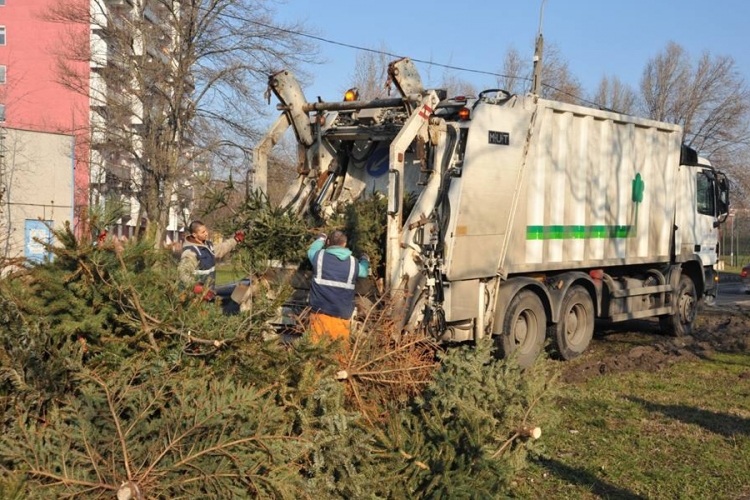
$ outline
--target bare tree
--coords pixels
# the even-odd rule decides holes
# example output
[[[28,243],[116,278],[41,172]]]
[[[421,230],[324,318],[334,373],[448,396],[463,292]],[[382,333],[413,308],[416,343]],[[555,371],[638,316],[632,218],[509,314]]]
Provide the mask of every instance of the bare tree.
[[[665,50],[649,61],[645,67],[641,81],[641,90],[644,100],[645,112],[649,117],[661,121],[666,121],[670,120],[677,123],[681,114],[681,101],[683,97],[679,94],[684,90],[691,73],[690,62],[687,55],[682,47],[674,43],[669,43]]]
[[[311,59],[315,49],[293,34],[302,28],[296,25],[280,25],[274,18],[271,0],[137,0],[117,6],[104,0],[87,0],[83,2],[60,2],[44,14],[49,21],[90,24],[92,35],[61,43],[59,78],[64,85],[88,94],[90,90],[92,104],[91,141],[93,172],[103,172],[101,190],[136,198],[159,242],[168,222],[170,212],[180,203],[175,193],[191,183],[194,172],[209,172],[219,167],[233,169],[241,165],[248,166],[247,155],[259,135],[259,119],[266,111],[262,97],[270,73]],[[91,80],[77,69],[75,62],[90,61],[95,69]]]
[[[302,153],[297,147],[297,143],[292,130],[288,130],[279,143],[274,149],[269,159],[268,169],[267,190],[268,199],[273,206],[279,206],[289,186],[293,185],[296,178],[299,175],[298,166],[303,160],[298,156]]]
[[[472,83],[458,76],[454,71],[446,70],[443,74],[440,87],[446,90],[449,97],[458,95],[475,96],[478,94],[477,89]]]
[[[557,45],[551,44],[545,47],[543,57],[542,82],[542,97],[563,102],[575,103],[579,103],[583,94],[583,89],[580,82],[570,69],[568,63],[562,56]]]
[[[557,46],[553,44],[545,45],[542,57],[542,88],[541,97],[565,102],[576,103],[580,102],[583,93],[581,83],[572,73],[567,62],[563,58]],[[503,64],[502,75],[498,80],[498,85],[512,93],[522,93],[530,91],[531,87],[532,61],[531,55],[526,61],[521,56],[517,49],[510,47],[506,53]]]
[[[604,76],[600,81],[597,91],[593,95],[590,100],[599,105],[600,107],[622,113],[633,114],[636,110],[638,99],[636,91],[623,82],[616,76],[611,78]]]
[[[358,89],[360,100],[369,100],[385,97],[387,92],[386,86],[388,65],[393,58],[388,55],[390,51],[385,44],[381,44],[380,49],[371,51],[359,51],[356,56],[354,72],[350,80],[351,87]],[[342,89],[342,92],[347,89]]]
[[[377,50],[358,52],[356,60],[354,74],[349,85],[358,89],[360,100],[370,100],[387,96],[388,66],[396,57],[385,44],[381,44],[381,48]],[[427,62],[428,70],[424,77],[424,84],[429,87],[437,87],[446,90],[449,96],[462,95],[477,95],[476,87],[470,82],[458,76],[456,72],[449,68],[444,71],[438,84],[431,79],[431,69],[433,64]]]
[[[502,76],[498,80],[498,86],[513,94],[518,94],[525,93],[530,87],[530,66],[528,62],[523,60],[519,52],[515,47],[511,46],[507,51],[505,55],[502,72]]]
[[[723,151],[730,151],[748,142],[748,120],[750,116],[750,93],[746,83],[737,70],[732,58],[725,56],[712,56],[705,52],[694,66],[685,50],[675,43],[670,43],[665,50],[647,63],[641,82],[641,89],[644,100],[645,112],[649,117],[682,125],[685,129],[688,142],[706,154],[717,154]]]
[[[645,114],[652,118],[682,125],[685,131],[685,142],[699,151],[710,160],[731,172],[742,193],[747,193],[750,186],[747,166],[750,154],[750,91],[745,80],[738,71],[732,58],[705,53],[693,63],[687,52],[677,43],[669,43],[665,49],[646,64],[641,83],[641,89]],[[733,198],[739,202],[744,196]]]

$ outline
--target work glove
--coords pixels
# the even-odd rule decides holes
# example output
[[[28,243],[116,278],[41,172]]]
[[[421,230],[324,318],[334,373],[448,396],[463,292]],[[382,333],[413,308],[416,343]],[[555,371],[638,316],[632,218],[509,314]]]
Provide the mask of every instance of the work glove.
[[[244,232],[242,231],[237,231],[234,236],[235,241],[239,243],[240,243],[244,242],[245,238]]]
[[[197,295],[203,295],[201,300],[208,302],[214,299],[215,293],[210,289],[206,290],[202,284],[195,284],[193,288],[193,292]]]
[[[320,233],[316,236],[316,240],[319,239],[327,239],[327,234],[325,233]]]
[[[365,253],[363,253],[359,259],[365,261],[369,263],[370,261],[370,257]]]

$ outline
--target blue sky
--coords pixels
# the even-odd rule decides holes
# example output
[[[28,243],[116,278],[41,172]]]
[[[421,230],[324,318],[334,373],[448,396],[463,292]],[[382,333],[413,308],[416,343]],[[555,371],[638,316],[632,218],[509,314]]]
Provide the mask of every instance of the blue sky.
[[[542,25],[546,44],[554,44],[586,91],[592,93],[603,75],[614,76],[636,88],[646,63],[673,41],[684,47],[694,60],[704,52],[733,57],[739,72],[750,84],[750,0],[716,0],[712,2],[692,0],[547,0]],[[304,21],[314,35],[346,44],[378,49],[385,44],[394,54],[482,71],[501,72],[503,58],[509,46],[514,46],[524,58],[531,59],[534,39],[539,27],[541,0],[467,0],[463,2],[448,2],[444,0],[380,0],[373,2],[330,0],[291,0],[278,8],[278,17],[283,20]],[[308,102],[320,96],[325,100],[337,100],[352,78],[357,50],[320,42],[321,57],[327,61],[322,65],[308,67],[315,80],[304,89]],[[473,83],[478,90],[495,87],[495,77],[455,71],[456,76]],[[439,80],[444,68],[432,68],[433,79]],[[424,79],[428,68],[418,65]]]

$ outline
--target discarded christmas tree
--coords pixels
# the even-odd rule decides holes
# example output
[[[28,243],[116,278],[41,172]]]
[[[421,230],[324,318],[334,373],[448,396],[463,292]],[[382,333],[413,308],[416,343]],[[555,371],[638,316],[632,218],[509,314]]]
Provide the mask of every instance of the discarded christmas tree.
[[[158,250],[147,239],[122,243],[77,238],[69,230],[58,233],[54,261],[29,268],[0,282],[0,470],[0,492],[15,492],[20,498],[112,498],[119,494],[147,498],[416,498],[497,496],[510,491],[511,480],[536,446],[527,429],[549,425],[551,381],[542,364],[523,373],[512,362],[493,359],[489,344],[442,350],[429,338],[394,336],[387,305],[378,301],[360,315],[345,367],[340,365],[335,345],[311,344],[306,337],[288,344],[263,334],[283,295],[272,283],[260,291],[251,315],[224,316],[218,306],[203,302],[180,287],[172,255]],[[280,238],[292,236],[305,249],[312,227],[274,233]],[[253,213],[253,221],[279,219],[261,209]]]

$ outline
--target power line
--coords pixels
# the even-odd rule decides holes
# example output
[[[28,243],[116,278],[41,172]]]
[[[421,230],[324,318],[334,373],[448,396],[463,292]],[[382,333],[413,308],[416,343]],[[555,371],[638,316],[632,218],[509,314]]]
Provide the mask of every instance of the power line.
[[[369,48],[339,41],[295,30],[288,29],[264,23],[232,14],[222,13],[221,15],[228,18],[257,25],[269,29],[334,45],[396,58],[402,58],[406,56]],[[531,81],[531,77],[517,76],[511,76],[495,72],[462,67],[426,60],[410,57],[413,62],[464,72],[492,76],[499,78],[513,78],[527,81]],[[542,82],[542,86],[573,98],[579,101],[607,111],[614,111],[598,103],[589,100],[564,90]]]
[[[339,41],[299,31],[272,25],[233,14],[222,12],[220,15],[231,19],[256,25],[265,28],[296,36],[307,38],[329,44],[343,47],[387,56],[395,58],[402,58],[406,56]],[[493,76],[500,78],[513,78],[530,82],[532,78],[521,76],[511,76],[500,73],[456,66],[410,57],[413,62],[464,72]],[[557,87],[542,82],[542,86],[567,96],[594,107],[605,111],[621,113],[620,111],[614,110],[594,101],[589,100]],[[727,141],[726,142],[733,144],[739,144],[748,145],[745,141]],[[692,133],[694,137],[710,138],[707,135]]]

